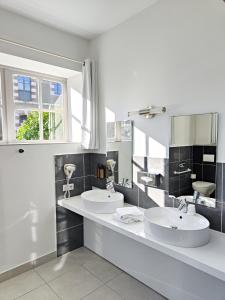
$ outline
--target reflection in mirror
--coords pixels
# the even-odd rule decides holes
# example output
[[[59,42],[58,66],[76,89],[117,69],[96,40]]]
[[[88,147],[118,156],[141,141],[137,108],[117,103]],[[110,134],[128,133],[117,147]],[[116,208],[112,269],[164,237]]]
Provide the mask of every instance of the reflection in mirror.
[[[107,161],[107,176],[108,180],[120,185],[127,187],[132,188],[132,167],[133,145],[133,122],[129,120],[127,121],[107,122],[106,139]]]
[[[215,207],[216,203],[215,197],[216,191],[216,164],[217,144],[218,122],[218,113],[208,113],[206,114],[202,114],[178,116],[171,117],[171,139],[169,155],[169,193],[174,196],[180,199],[186,199],[187,201],[211,207]]]

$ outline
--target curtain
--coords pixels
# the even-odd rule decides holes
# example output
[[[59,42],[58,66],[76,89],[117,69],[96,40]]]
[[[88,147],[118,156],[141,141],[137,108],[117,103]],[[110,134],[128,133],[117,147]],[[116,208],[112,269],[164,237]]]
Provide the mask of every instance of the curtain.
[[[86,59],[83,64],[82,72],[83,74],[83,86],[82,90],[83,106],[82,130],[82,138],[81,145],[82,143],[82,148],[87,149],[99,149],[99,136],[98,119],[99,105],[98,101],[97,82],[97,77],[96,62],[89,60],[91,59]]]

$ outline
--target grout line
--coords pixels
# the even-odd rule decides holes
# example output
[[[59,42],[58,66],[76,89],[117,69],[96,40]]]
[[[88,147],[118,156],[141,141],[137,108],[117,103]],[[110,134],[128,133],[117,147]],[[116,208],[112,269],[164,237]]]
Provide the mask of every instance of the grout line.
[[[50,287],[52,287],[48,284],[51,282],[52,282],[62,276],[69,272],[71,271],[69,270],[68,270],[62,273],[57,275],[53,278],[48,281],[45,280],[37,270],[34,270],[45,283]],[[67,261],[69,257],[68,255],[67,257],[67,253],[65,254],[64,254],[61,256],[56,258],[56,260],[60,260],[59,261],[65,256]],[[79,266],[74,260],[73,263],[77,266]]]
[[[68,228],[58,231],[56,232],[59,233],[60,233],[70,229],[75,228],[84,224],[82,223],[79,224]]]
[[[46,282],[46,284],[50,289],[56,296],[57,298],[62,300],[61,296],[58,295],[54,289],[50,286],[48,282]]]
[[[96,177],[96,176],[92,174],[88,174],[84,176],[75,177],[71,177],[71,179],[69,180],[76,179],[80,179],[92,176],[95,177]],[[58,179],[60,180],[55,180],[55,183],[63,181],[66,181],[66,179]]]
[[[44,281],[43,284],[39,285],[39,286],[32,289],[33,290],[28,291],[21,295],[17,297],[13,298],[13,300],[18,300],[25,296],[26,295],[40,288],[41,287],[45,286],[46,284]],[[41,279],[43,280],[42,277]]]
[[[105,286],[115,293],[120,297],[122,297],[120,298],[125,300],[125,297],[122,295],[120,293],[109,286],[107,285],[105,285]]]
[[[77,177],[71,177],[71,179],[69,180],[76,179],[81,179],[86,177],[88,176],[81,176]],[[55,183],[63,181],[66,181],[66,179],[62,179],[58,180],[55,180]]]
[[[95,273],[90,270],[86,267],[85,268],[85,264],[81,266],[86,270],[92,275],[105,285],[106,284],[117,277],[117,276],[121,275],[121,274],[123,271],[113,264],[107,260],[103,258],[106,262],[107,263],[111,264],[113,267],[119,269],[117,270],[121,270],[121,273],[117,274],[110,279],[106,281],[102,281],[101,279],[97,277]],[[100,258],[102,258],[101,255]]]
[[[82,299],[86,300],[84,299],[93,293],[100,288],[101,288],[105,285],[103,284],[99,286],[84,296],[80,298],[80,300],[84,300]],[[97,278],[99,280],[96,276],[95,278]],[[91,275],[93,275],[92,273]]]

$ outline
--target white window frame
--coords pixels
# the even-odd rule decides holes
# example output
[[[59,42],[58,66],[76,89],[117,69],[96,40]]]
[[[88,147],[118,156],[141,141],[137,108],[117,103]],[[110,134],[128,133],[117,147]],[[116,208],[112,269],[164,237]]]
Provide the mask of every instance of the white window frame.
[[[65,78],[61,78],[54,76],[21,69],[9,67],[0,66],[0,69],[2,81],[2,89],[4,89],[4,92],[2,96],[4,102],[3,103],[4,110],[3,113],[3,120],[5,120],[5,124],[3,130],[3,136],[4,138],[1,144],[44,144],[65,143],[69,142],[68,129],[68,110],[67,87],[67,81]],[[16,139],[15,123],[14,114],[16,105],[15,105],[13,97],[13,74],[17,73],[21,75],[30,76],[38,79],[39,81],[44,80],[56,82],[63,84],[63,130],[64,138],[61,140],[44,140],[42,135],[39,140],[26,140],[20,141]],[[29,105],[21,105],[21,108],[26,109],[34,109],[34,106],[27,104]],[[37,110],[41,112],[44,111],[51,111],[47,109],[39,108]],[[40,100],[41,96],[40,90],[38,84],[38,97]],[[52,109],[52,111],[57,111],[57,109]]]

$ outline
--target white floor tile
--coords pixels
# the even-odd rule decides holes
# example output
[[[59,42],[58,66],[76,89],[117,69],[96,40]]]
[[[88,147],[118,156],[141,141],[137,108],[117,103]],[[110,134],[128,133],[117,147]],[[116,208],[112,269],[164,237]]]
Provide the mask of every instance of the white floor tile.
[[[132,277],[122,271],[107,261],[85,248],[81,248],[61,257],[53,260],[43,265],[4,282],[0,283],[0,300],[12,300],[16,299],[21,300],[55,300],[59,299],[66,300],[81,300],[79,299],[91,300],[165,300],[165,298]],[[48,282],[49,286],[45,284]]]
[[[88,271],[89,271],[100,280],[104,282],[104,283],[114,278],[120,274],[122,273],[122,271],[107,261],[105,260],[98,260],[94,261],[90,261],[83,264],[84,268],[88,269]]]
[[[122,298],[115,292],[111,289],[105,286],[99,288],[87,296],[82,299],[87,300],[122,300]]]
[[[56,296],[54,292],[46,285],[44,285],[16,299],[21,300],[56,300],[60,299],[60,298]]]
[[[35,271],[47,282],[48,282],[60,276],[69,271],[73,270],[74,267],[76,267],[76,264],[72,259],[65,255],[51,261],[36,268]]]
[[[28,292],[34,289],[39,287],[45,283],[35,271],[31,270],[31,271],[26,272],[4,282],[0,283],[0,299],[3,300],[11,300],[23,295]]]
[[[154,291],[143,284],[132,277],[125,273],[122,273],[122,274],[118,276],[114,279],[108,282],[107,285],[119,294],[123,299],[130,300],[165,300],[165,298],[158,294]]]
[[[51,287],[56,293],[56,294],[64,300],[77,300],[87,295],[102,285],[102,282],[92,275],[86,270],[80,266],[77,265],[75,269],[72,271],[68,272],[52,281],[48,282]]]
[[[89,262],[98,261],[96,260],[101,261],[102,259],[102,258],[93,252],[84,247],[77,249],[69,253],[69,257],[73,259],[76,263],[82,266],[84,264]]]

